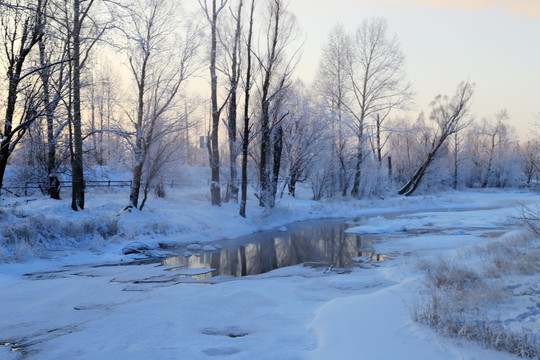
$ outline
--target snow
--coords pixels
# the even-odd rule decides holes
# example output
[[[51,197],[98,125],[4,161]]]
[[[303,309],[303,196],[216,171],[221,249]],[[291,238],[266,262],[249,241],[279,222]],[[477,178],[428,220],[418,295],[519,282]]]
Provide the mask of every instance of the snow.
[[[128,198],[128,190],[95,189],[88,193],[86,211],[74,213],[70,210],[68,195],[62,194],[65,200],[55,201],[38,196],[19,199],[1,199],[2,235],[20,219],[46,218],[47,222],[70,222],[75,228],[79,222],[91,227],[108,219],[118,219],[118,233],[104,237],[98,233],[73,241],[73,235],[64,228],[65,234],[46,246],[30,246],[18,249],[2,242],[0,254],[0,343],[13,343],[0,347],[0,359],[34,358],[39,359],[118,359],[206,359],[210,358],[251,359],[514,359],[514,355],[485,349],[474,343],[441,337],[432,330],[411,320],[410,307],[417,299],[425,275],[415,264],[425,258],[462,256],[463,251],[490,241],[489,233],[513,230],[522,205],[539,203],[540,196],[525,192],[467,191],[376,200],[311,201],[299,188],[299,199],[283,198],[271,213],[262,213],[256,205],[256,199],[248,199],[248,219],[239,217],[236,204],[210,207],[209,188],[192,186],[186,189],[170,189],[165,199],[150,198],[144,211],[121,212]],[[330,217],[351,219],[348,232],[372,236],[376,254],[395,254],[390,261],[374,262],[369,266],[354,267],[349,273],[299,265],[278,269],[264,274],[239,278],[225,277],[209,278],[212,269],[186,269],[183,264],[114,266],[132,260],[137,254],[125,255],[121,252],[128,244],[138,242],[156,250],[161,245],[183,245],[191,252],[218,251],[228,240],[246,234],[270,229],[282,231],[290,222]],[[501,312],[501,319],[515,327],[524,326],[538,332],[540,324],[540,309],[531,306],[540,302],[537,275],[513,276],[509,284],[522,299],[506,302],[494,311]]]

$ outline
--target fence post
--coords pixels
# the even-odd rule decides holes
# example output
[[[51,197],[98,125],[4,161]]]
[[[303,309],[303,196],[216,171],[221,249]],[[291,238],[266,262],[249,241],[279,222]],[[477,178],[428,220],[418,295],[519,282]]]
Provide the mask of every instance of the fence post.
[[[108,183],[108,187],[112,186],[111,185],[111,181],[109,178]]]
[[[29,195],[27,194],[28,190],[28,182],[25,182],[25,196]]]

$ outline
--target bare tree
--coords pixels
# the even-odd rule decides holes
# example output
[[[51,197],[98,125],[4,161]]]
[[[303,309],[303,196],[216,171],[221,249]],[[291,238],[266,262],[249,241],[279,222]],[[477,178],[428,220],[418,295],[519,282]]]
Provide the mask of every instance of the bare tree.
[[[286,168],[285,182],[288,186],[290,195],[295,196],[296,188],[296,183],[306,181],[313,169],[314,162],[318,158],[320,158],[320,154],[327,151],[326,132],[327,126],[317,108],[310,104],[311,93],[306,90],[304,84],[299,83],[287,90],[285,94],[286,100],[285,105],[289,112],[289,114],[284,120],[282,125],[284,134],[283,142],[284,165]]]
[[[82,26],[94,1],[90,0],[86,8],[81,8],[81,0],[73,0],[73,24],[71,36],[73,57],[72,73],[73,115],[72,121],[74,142],[72,164],[72,209],[76,211],[80,209],[84,209],[85,200],[84,186],[83,148],[82,131],[81,106],[81,34]]]
[[[60,199],[60,194],[59,181],[56,172],[58,167],[57,154],[57,141],[67,122],[59,119],[57,112],[58,107],[65,96],[65,88],[69,81],[67,68],[69,59],[68,42],[60,40],[61,36],[58,24],[54,19],[62,15],[55,3],[51,3],[46,7],[44,16],[45,34],[39,41],[39,62],[41,69],[39,73],[42,83],[42,90],[43,105],[45,110],[47,141],[47,190],[51,198],[56,199]],[[52,64],[59,64],[53,68]]]
[[[533,180],[538,179],[540,175],[540,139],[528,140],[523,148],[524,154],[524,171],[526,175],[527,183],[529,185],[533,184]]]
[[[349,78],[347,75],[347,59],[350,53],[352,44],[351,39],[346,33],[342,26],[338,24],[333,27],[328,37],[327,43],[322,47],[322,55],[315,83],[315,86],[324,104],[330,111],[330,128],[332,136],[331,145],[332,149],[332,153],[338,165],[337,175],[331,174],[337,178],[333,182],[338,183],[339,190],[345,197],[349,184],[348,178],[349,166],[349,161],[348,146],[350,139],[348,135],[350,124],[348,124],[349,116],[344,108],[344,104],[348,102],[348,96],[350,87]]]
[[[40,69],[32,66],[28,66],[27,62],[29,55],[42,38],[44,34],[44,11],[46,4],[45,0],[30,1],[10,1],[0,4],[0,21],[2,42],[4,46],[4,62],[7,72],[7,99],[5,105],[5,113],[3,121],[3,128],[0,132],[0,190],[2,189],[4,175],[9,157],[30,126],[43,112],[37,89],[37,78],[32,78]],[[17,124],[16,120],[17,116],[19,120]]]
[[[252,0],[249,21],[249,28],[247,38],[246,52],[247,54],[246,58],[247,66],[244,89],[245,96],[244,101],[244,124],[242,144],[242,169],[241,192],[241,198],[239,214],[245,218],[246,216],[247,188],[247,170],[248,154],[250,131],[249,103],[250,99],[250,92],[252,84],[252,77],[251,70],[252,62],[251,58],[254,14],[255,4],[255,0]]]
[[[272,107],[282,91],[289,85],[289,81],[296,64],[299,48],[287,59],[285,52],[288,46],[293,42],[296,31],[294,17],[287,11],[284,0],[271,0],[268,5],[269,20],[267,26],[264,44],[266,48],[264,53],[257,56],[258,64],[261,70],[262,82],[260,86],[261,96],[261,125],[260,129],[261,135],[260,160],[259,167],[260,186],[259,205],[269,209],[274,206],[275,194],[273,181],[276,177],[271,169],[279,169],[279,165],[274,163],[271,168],[270,163],[272,159],[279,161],[280,157],[272,157],[272,131],[288,113],[283,113],[279,116],[275,116],[271,123],[271,115]],[[279,113],[278,109],[273,109],[274,115]]]
[[[82,75],[93,48],[106,31],[110,28],[110,24],[102,24],[93,16],[92,11],[95,7],[96,0],[50,0],[55,2],[57,7],[63,11],[63,18],[57,20],[65,30],[65,40],[68,45],[70,62],[69,76],[70,80],[68,100],[65,99],[69,122],[72,183],[72,202],[71,206],[74,211],[83,210],[85,205],[85,193],[83,155],[83,141],[81,105]]]
[[[467,82],[459,84],[455,94],[451,99],[450,97],[438,95],[431,104],[432,110],[430,118],[436,122],[437,128],[432,137],[430,149],[425,159],[408,182],[399,190],[398,194],[408,196],[413,194],[419,185],[427,169],[434,159],[439,150],[449,137],[463,129],[467,124],[464,119],[468,112],[469,104],[473,94],[473,85]]]
[[[460,164],[462,159],[461,159],[460,155],[463,150],[463,140],[460,136],[460,132],[455,132],[453,138],[451,146],[451,150],[453,159],[453,188],[456,189],[458,188],[459,176],[459,172]]]
[[[111,154],[115,152],[115,141],[116,134],[112,131],[112,127],[116,122],[116,118],[120,112],[120,108],[118,104],[120,96],[117,89],[120,88],[119,79],[113,68],[109,64],[107,58],[102,64],[98,65],[94,73],[93,92],[94,92],[92,116],[96,118],[93,126],[94,130],[94,149],[96,158],[98,165],[106,165],[111,159]]]
[[[115,6],[112,10],[121,24],[120,30],[126,40],[129,59],[129,68],[137,89],[135,113],[126,112],[135,131],[125,131],[126,138],[133,149],[134,161],[131,190],[127,208],[137,208],[144,166],[151,148],[155,144],[159,144],[161,139],[167,134],[178,131],[178,124],[166,122],[166,113],[174,104],[174,100],[184,82],[197,68],[193,62],[199,42],[198,31],[190,25],[186,27],[185,34],[180,33],[176,24],[172,22],[170,16],[175,5],[172,1],[152,0],[147,1],[132,0],[128,2],[108,1]]]
[[[494,184],[494,175],[493,173],[494,161],[497,155],[497,150],[503,148],[504,143],[507,139],[507,134],[508,130],[503,122],[508,120],[509,118],[508,114],[506,110],[501,110],[495,117],[495,123],[489,124],[486,119],[484,121],[482,133],[483,137],[487,138],[487,144],[484,145],[487,158],[487,167],[481,187],[483,188],[487,187],[489,183]]]
[[[352,48],[348,56],[347,68],[351,89],[352,102],[344,104],[356,121],[354,128],[357,139],[355,174],[351,193],[354,197],[360,195],[359,187],[360,183],[362,162],[364,158],[364,146],[367,122],[369,118],[378,114],[385,116],[393,109],[405,106],[411,97],[410,85],[405,81],[404,67],[405,58],[400,48],[397,36],[388,36],[387,23],[384,18],[373,18],[364,21],[356,30]]]
[[[200,5],[204,12],[210,25],[211,31],[210,66],[211,90],[212,122],[211,137],[209,145],[211,172],[211,183],[210,188],[212,205],[221,206],[220,177],[219,143],[218,139],[219,121],[221,113],[226,104],[226,100],[220,107],[218,104],[218,83],[216,62],[217,54],[217,28],[218,17],[227,4],[228,0],[220,0],[219,6],[216,0],[211,0],[211,10],[206,0],[198,0]]]
[[[228,40],[232,43],[232,47],[224,46],[228,50],[228,57],[230,58],[229,73],[228,72],[229,82],[228,119],[226,123],[228,133],[229,145],[230,178],[226,193],[225,202],[231,199],[238,204],[238,194],[239,190],[238,183],[238,172],[236,164],[236,160],[238,156],[237,135],[237,105],[238,107],[237,93],[240,77],[241,67],[242,63],[241,58],[242,49],[241,45],[242,15],[243,0],[239,0],[236,15],[231,12],[234,23],[234,29],[232,39]]]

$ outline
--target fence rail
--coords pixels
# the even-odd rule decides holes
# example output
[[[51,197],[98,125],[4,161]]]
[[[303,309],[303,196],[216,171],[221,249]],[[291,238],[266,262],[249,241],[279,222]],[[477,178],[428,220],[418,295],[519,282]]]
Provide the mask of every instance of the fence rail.
[[[131,187],[132,183],[132,180],[103,180],[99,181],[85,181],[85,187],[92,188],[97,188],[101,187],[105,188],[122,187]],[[14,192],[16,191],[24,191],[24,196],[28,195],[29,190],[40,190],[45,191],[44,184],[40,182],[25,182],[24,185],[16,186],[2,187],[0,190],[4,190],[16,196],[20,196]],[[174,180],[163,184],[169,186],[172,188],[176,186],[191,186],[193,183],[186,181],[174,181]],[[72,181],[60,181],[61,187],[70,188],[72,187]],[[140,186],[144,186],[143,182]]]
[[[19,196],[14,191],[24,191],[24,195],[27,197],[29,190],[40,190],[45,191],[44,184],[40,182],[25,182],[24,185],[16,186],[2,187],[2,189],[14,195]],[[104,180],[102,181],[85,181],[85,187],[131,187],[132,180]],[[60,181],[60,186],[68,188],[72,187],[72,181]]]

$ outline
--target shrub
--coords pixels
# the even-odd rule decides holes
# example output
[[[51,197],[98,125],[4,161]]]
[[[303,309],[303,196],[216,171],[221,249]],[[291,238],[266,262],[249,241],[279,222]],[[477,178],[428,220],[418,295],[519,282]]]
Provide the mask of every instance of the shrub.
[[[488,316],[487,309],[511,295],[500,289],[504,283],[504,276],[518,274],[527,275],[539,272],[540,248],[537,238],[521,232],[513,232],[496,241],[492,241],[482,246],[478,246],[470,255],[482,257],[481,265],[474,269],[466,266],[463,261],[445,259],[440,257],[433,261],[423,261],[418,264],[419,269],[426,272],[424,285],[423,298],[411,307],[411,314],[413,321],[427,325],[444,336],[475,341],[488,348],[504,351],[523,357],[540,359],[540,351],[537,345],[537,338],[534,333],[525,331],[516,332]],[[486,277],[496,282],[496,286],[489,286]]]

